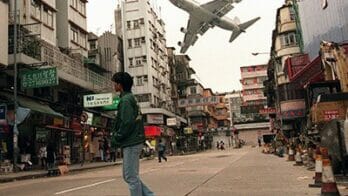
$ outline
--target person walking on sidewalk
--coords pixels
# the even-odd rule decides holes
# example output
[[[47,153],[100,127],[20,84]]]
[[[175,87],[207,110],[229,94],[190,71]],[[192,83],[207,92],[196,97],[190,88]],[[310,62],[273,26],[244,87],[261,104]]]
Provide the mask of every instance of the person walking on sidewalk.
[[[126,72],[118,72],[112,76],[115,91],[120,93],[120,101],[117,110],[116,122],[112,130],[112,134],[111,147],[121,147],[123,151],[123,178],[128,185],[131,196],[154,196],[154,194],[142,181],[139,176],[139,157],[145,141],[145,134],[142,116],[140,109],[134,96],[131,91],[133,84],[133,78]]]
[[[158,152],[158,160],[160,164],[161,162],[162,157],[167,163],[167,158],[165,156],[165,152],[166,148],[164,143],[163,143],[161,139],[159,139],[159,142],[157,146]]]
[[[38,155],[39,155],[40,160],[41,164],[41,168],[44,169],[48,168],[47,167],[47,152],[46,148],[47,149],[45,144],[41,144],[41,147],[40,147]]]

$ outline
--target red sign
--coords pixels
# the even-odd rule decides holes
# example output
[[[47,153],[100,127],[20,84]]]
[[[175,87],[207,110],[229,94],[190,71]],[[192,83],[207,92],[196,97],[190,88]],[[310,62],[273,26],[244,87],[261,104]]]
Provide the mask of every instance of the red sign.
[[[304,110],[292,110],[290,111],[282,112],[282,119],[290,119],[304,117],[305,115],[305,114]]]
[[[157,126],[144,126],[145,132],[145,136],[151,137],[154,136],[160,136],[161,134],[161,128]]]
[[[272,114],[276,114],[276,109],[274,108],[267,108],[265,109],[260,109],[259,112],[260,114],[265,115]]]
[[[325,121],[329,121],[335,119],[337,119],[339,116],[339,111],[337,110],[327,110],[329,111],[324,111],[324,119]]]

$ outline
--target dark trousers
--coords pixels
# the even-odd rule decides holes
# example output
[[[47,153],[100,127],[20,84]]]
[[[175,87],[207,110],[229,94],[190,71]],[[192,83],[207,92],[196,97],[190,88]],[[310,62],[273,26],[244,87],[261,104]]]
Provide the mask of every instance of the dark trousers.
[[[111,161],[114,162],[116,161],[116,152],[110,152],[110,163]]]
[[[166,153],[163,151],[159,151],[158,154],[158,158],[160,163],[162,158],[166,161],[167,161],[167,159],[164,154]]]

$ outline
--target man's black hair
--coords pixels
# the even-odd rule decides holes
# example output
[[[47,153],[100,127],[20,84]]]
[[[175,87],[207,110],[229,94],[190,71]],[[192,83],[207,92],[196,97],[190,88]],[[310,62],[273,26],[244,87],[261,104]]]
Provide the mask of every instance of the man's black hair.
[[[113,75],[112,80],[113,82],[118,83],[122,85],[124,91],[130,92],[133,85],[133,80],[129,73],[125,72],[118,72]]]

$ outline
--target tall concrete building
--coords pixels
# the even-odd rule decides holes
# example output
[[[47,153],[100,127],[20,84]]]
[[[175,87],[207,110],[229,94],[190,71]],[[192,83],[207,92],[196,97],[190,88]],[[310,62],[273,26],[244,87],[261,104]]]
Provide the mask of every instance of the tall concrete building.
[[[254,65],[250,66],[240,67],[241,73],[242,95],[243,102],[241,108],[241,113],[245,115],[247,119],[252,121],[255,116],[258,116],[259,110],[264,108],[267,104],[267,99],[264,95],[263,90],[264,92],[264,86],[263,82],[267,80],[267,65]]]
[[[57,26],[60,26],[57,30],[58,45],[59,47],[67,50],[71,53],[78,53],[87,58],[88,54],[87,42],[88,36],[87,27],[86,6],[87,0],[56,0],[56,6],[58,10],[57,17]]]
[[[298,1],[299,13],[304,45],[304,51],[310,55],[311,59],[317,57],[321,41],[323,40],[327,41],[342,42],[348,40],[348,1],[342,0],[329,1],[329,5],[324,11],[322,8],[320,3],[316,0],[308,0],[304,1]]]
[[[0,57],[0,68],[6,67],[8,64],[8,1],[6,0],[1,0],[0,3],[0,43],[3,43],[1,44]]]
[[[241,114],[242,98],[241,91],[235,91],[227,93],[226,92],[225,99],[225,104],[228,109],[229,119],[230,122],[232,127],[234,123],[238,123],[241,122]]]
[[[133,90],[142,108],[163,108],[169,110],[172,108],[171,96],[170,79],[165,34],[165,23],[161,20],[148,1],[135,1],[127,0],[122,3],[122,23],[124,46],[124,59],[125,71],[131,73],[134,78],[135,85]]]

